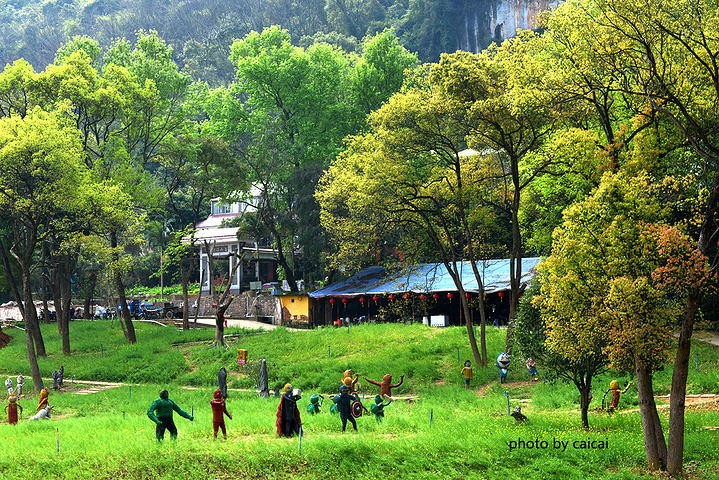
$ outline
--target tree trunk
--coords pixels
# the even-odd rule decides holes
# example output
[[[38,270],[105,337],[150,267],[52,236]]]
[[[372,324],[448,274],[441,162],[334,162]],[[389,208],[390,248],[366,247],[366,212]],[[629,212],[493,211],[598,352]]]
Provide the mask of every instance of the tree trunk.
[[[42,380],[35,352],[35,348],[32,334],[29,328],[25,329],[26,342],[28,354],[28,358],[30,365],[34,388],[34,392],[37,393],[42,389]]]
[[[463,291],[460,290],[459,298],[466,321],[466,326],[470,344],[474,360],[476,365],[486,366],[485,361],[478,349],[473,327],[473,322],[470,315],[468,303]]]
[[[125,333],[127,339],[130,344],[136,344],[136,339],[135,330],[132,321],[127,303],[125,292],[124,284],[122,280],[122,276],[119,270],[119,255],[117,251],[118,244],[116,232],[112,232],[110,237],[111,239],[112,257],[114,265],[113,274],[115,285],[119,298],[119,302],[122,311],[117,313],[122,316],[126,326]]]
[[[33,300],[30,282],[30,272],[26,265],[21,265],[21,280],[23,288],[24,319],[26,328],[32,335],[35,347],[35,355],[42,357],[47,357],[46,352],[39,323],[37,316],[37,312]]]
[[[661,451],[659,442],[664,443],[663,433],[656,430],[657,426],[654,418],[658,419],[658,415],[654,398],[651,372],[644,365],[643,361],[635,353],[635,368],[638,394],[646,456],[649,470],[656,470],[663,469],[666,464],[666,457],[662,458],[660,451]],[[658,428],[661,430],[661,423]]]
[[[83,318],[88,319],[92,318],[91,307],[91,302],[94,296],[94,292],[97,279],[97,273],[93,271],[90,274],[89,285],[88,290],[83,303]]]
[[[578,382],[575,381],[575,385],[576,385],[580,393],[580,404],[582,427],[583,429],[588,430],[589,429],[588,412],[590,400],[591,384],[591,376],[587,376]]]
[[[670,414],[668,436],[667,470],[669,474],[675,475],[681,472],[683,468],[684,430],[684,413],[685,407],[686,385],[688,374],[688,368],[691,350],[691,340],[696,313],[698,310],[700,293],[694,288],[687,296],[685,311],[679,338],[673,371],[670,395]]]

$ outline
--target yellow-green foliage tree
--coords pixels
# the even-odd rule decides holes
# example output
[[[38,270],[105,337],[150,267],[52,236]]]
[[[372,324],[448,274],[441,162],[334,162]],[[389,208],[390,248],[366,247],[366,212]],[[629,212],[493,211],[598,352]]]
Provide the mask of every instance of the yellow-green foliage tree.
[[[667,214],[652,194],[653,189],[651,179],[645,175],[629,176],[622,173],[615,175],[607,173],[603,178],[599,188],[583,201],[566,210],[564,224],[555,230],[552,254],[540,267],[544,275],[541,295],[535,300],[542,310],[546,328],[546,347],[550,352],[562,355],[574,366],[583,366],[585,381],[575,382],[579,390],[583,427],[588,428],[588,408],[592,377],[614,359],[618,368],[626,370],[628,364],[634,365],[644,381],[640,383],[640,402],[647,402],[647,418],[656,414],[651,387],[651,372],[661,366],[666,357],[649,355],[659,345],[663,346],[665,355],[670,335],[669,324],[677,310],[666,306],[663,293],[650,284],[653,238],[647,231]],[[632,343],[638,338],[645,338],[645,343]],[[631,300],[641,299],[644,303],[639,305]],[[657,343],[648,343],[647,335]],[[632,314],[631,322],[623,321]],[[661,428],[656,416],[656,428]]]
[[[34,387],[38,392],[42,383],[36,357],[46,355],[33,300],[31,274],[37,266],[36,248],[46,237],[68,230],[68,219],[82,214],[87,206],[87,173],[84,167],[81,144],[72,126],[62,112],[48,113],[35,106],[22,118],[18,115],[0,118],[0,217],[11,226],[12,235],[2,247],[8,250],[19,266],[22,289],[22,298],[18,298],[25,324],[27,347]]]

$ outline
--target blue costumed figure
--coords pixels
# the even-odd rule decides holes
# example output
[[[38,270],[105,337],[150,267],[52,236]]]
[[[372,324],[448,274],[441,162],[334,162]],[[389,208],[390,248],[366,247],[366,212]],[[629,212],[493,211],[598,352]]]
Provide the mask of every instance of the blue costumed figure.
[[[347,420],[351,422],[355,431],[357,431],[357,427],[356,422],[352,414],[352,403],[360,399],[357,396],[350,394],[350,388],[346,385],[342,384],[339,389],[340,393],[336,401],[342,422],[342,432],[345,432]]]
[[[391,397],[385,397],[389,400],[386,404],[382,403],[382,399],[380,395],[376,395],[374,400],[374,404],[370,408],[371,413],[374,414],[375,418],[377,422],[381,422],[384,417],[384,408],[392,403]]]
[[[509,369],[510,361],[510,357],[506,352],[501,352],[498,356],[496,360],[496,365],[500,370],[500,383],[502,384],[506,383],[507,374]]]

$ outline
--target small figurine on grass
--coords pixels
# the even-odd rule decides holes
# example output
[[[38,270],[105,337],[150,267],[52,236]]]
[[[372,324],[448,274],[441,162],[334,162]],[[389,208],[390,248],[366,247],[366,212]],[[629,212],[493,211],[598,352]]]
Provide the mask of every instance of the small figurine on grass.
[[[618,380],[612,380],[610,383],[610,388],[612,395],[612,399],[610,404],[607,409],[609,413],[613,413],[613,411],[617,408],[620,397],[620,394],[624,394],[629,388],[633,383],[631,382],[628,383],[624,390],[619,390],[620,386]]]
[[[55,406],[46,405],[41,409],[33,416],[28,419],[28,421],[32,421],[44,419],[47,420],[51,418],[51,411],[54,407]]]
[[[16,403],[17,398],[13,393],[9,398],[9,404],[5,406],[5,410],[8,414],[8,424],[18,424],[18,408],[21,416],[23,409],[20,405]]]
[[[521,408],[518,404],[510,415],[514,418],[515,418],[515,424],[519,424],[528,421],[528,417],[521,413]]]
[[[218,375],[218,386],[221,393],[223,399],[227,399],[227,372],[224,366],[219,369]]]
[[[396,384],[391,384],[392,377],[393,376],[389,374],[385,374],[381,382],[379,382],[363,377],[367,381],[370,383],[380,387],[380,395],[383,397],[391,397],[391,389],[400,386],[403,382],[404,375],[401,375],[400,382]]]
[[[465,383],[465,388],[468,389],[470,388],[470,382],[472,378],[472,374],[471,361],[467,359],[464,363],[464,367],[461,372],[463,374]]]
[[[8,396],[10,396],[14,394],[12,380],[9,378],[7,378],[5,382],[5,385],[7,389]]]
[[[39,411],[38,412],[47,406],[48,406],[49,402],[49,393],[47,389],[48,388],[43,388],[40,393],[39,403],[37,408],[36,411]]]
[[[500,384],[505,384],[509,368],[510,362],[510,356],[505,352],[501,352],[498,356],[496,360],[496,365],[500,370]]]
[[[384,417],[384,408],[392,403],[392,399],[390,397],[386,397],[389,401],[385,404],[382,403],[382,399],[380,395],[376,395],[374,400],[374,404],[370,408],[371,413],[375,415],[376,422],[381,422]]]
[[[313,415],[321,412],[320,408],[322,404],[324,397],[321,395],[313,394],[310,398],[310,402],[307,407],[307,412]]]
[[[299,410],[297,406],[297,401],[301,396],[301,391],[298,389],[294,391],[292,385],[288,383],[284,388],[285,393],[282,395],[281,400],[278,406],[276,417],[276,431],[278,436],[283,436],[290,438],[294,432],[299,435],[302,423]]]
[[[54,370],[52,374],[53,384],[53,390],[57,391],[60,387],[60,373],[56,370]]]
[[[217,438],[218,428],[221,429],[225,439],[227,438],[226,428],[224,419],[224,415],[227,415],[231,421],[232,417],[226,409],[226,403],[221,390],[216,388],[213,395],[214,398],[210,402],[213,414],[213,427],[214,437]]]
[[[352,371],[349,369],[343,373],[343,377],[341,383],[348,386],[351,392],[356,391],[356,385],[359,378],[359,374],[356,374],[354,379],[353,376]]]
[[[22,391],[25,383],[24,378],[22,374],[19,374],[17,378],[17,382],[16,387],[17,391],[16,393],[18,398],[22,395]]]
[[[530,376],[530,381],[536,381],[537,379],[537,373],[536,363],[532,358],[528,358],[526,362],[527,369],[528,373]]]
[[[174,423],[173,416],[173,410],[181,416],[193,422],[194,417],[182,409],[173,401],[169,397],[169,392],[164,388],[160,393],[160,397],[154,401],[148,409],[147,414],[150,419],[156,424],[156,436],[158,443],[164,439],[165,430],[168,430],[173,440],[177,438],[177,429]]]
[[[350,394],[350,390],[348,386],[343,384],[341,385],[339,390],[340,394],[336,401],[342,423],[342,432],[345,432],[347,420],[351,422],[355,431],[357,431],[357,427],[356,422],[352,413],[352,403],[359,400],[357,396]]]

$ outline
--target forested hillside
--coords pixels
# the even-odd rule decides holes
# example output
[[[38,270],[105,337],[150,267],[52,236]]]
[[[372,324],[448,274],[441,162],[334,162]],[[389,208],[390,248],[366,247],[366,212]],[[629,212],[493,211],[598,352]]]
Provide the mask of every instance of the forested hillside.
[[[155,0],[2,0],[0,4],[0,61],[2,65],[22,57],[40,71],[53,61],[57,49],[76,35],[88,35],[98,40],[102,46],[108,46],[117,38],[133,39],[138,29],[155,30],[173,49],[174,60],[196,79],[206,80],[213,85],[228,84],[235,72],[228,58],[233,39],[242,38],[252,30],[260,32],[265,26],[278,25],[288,30],[295,44],[305,46],[320,38],[350,50],[356,49],[364,37],[393,26],[404,48],[417,53],[421,62],[437,61],[441,52],[453,52],[459,49],[478,52],[494,40],[513,36],[517,28],[532,28],[534,18],[539,11],[555,7],[561,1],[551,0],[509,2],[505,0],[314,0],[240,0],[229,2],[214,0],[183,0],[171,2]]]

